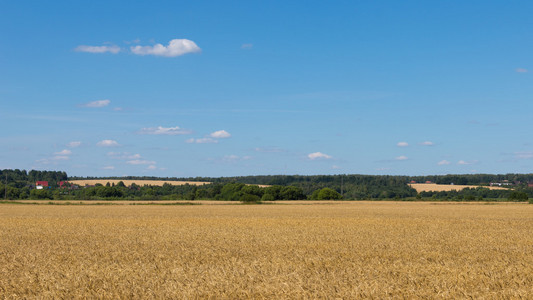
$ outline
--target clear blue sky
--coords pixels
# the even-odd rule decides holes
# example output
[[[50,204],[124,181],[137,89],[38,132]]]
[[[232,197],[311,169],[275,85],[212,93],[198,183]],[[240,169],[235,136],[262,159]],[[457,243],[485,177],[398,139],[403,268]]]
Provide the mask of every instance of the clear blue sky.
[[[340,173],[424,175],[428,174],[533,172],[533,1],[142,1],[1,1],[0,6],[0,168],[59,170],[78,176],[223,176],[269,174],[336,174]]]

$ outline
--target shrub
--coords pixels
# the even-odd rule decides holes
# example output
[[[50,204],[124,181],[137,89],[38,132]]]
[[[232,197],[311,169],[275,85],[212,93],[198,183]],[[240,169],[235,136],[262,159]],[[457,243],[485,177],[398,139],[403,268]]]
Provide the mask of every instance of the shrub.
[[[262,196],[261,201],[274,201],[275,199],[275,198],[272,194],[268,194],[266,193]]]
[[[512,191],[510,194],[508,199],[510,200],[521,201],[526,201],[528,200],[528,196],[527,193],[523,192],[516,191]]]
[[[244,194],[240,197],[240,201],[244,203],[260,203],[260,199],[259,196],[251,194]]]
[[[319,191],[317,196],[318,200],[337,200],[342,198],[342,196],[336,191],[330,188],[324,188]]]

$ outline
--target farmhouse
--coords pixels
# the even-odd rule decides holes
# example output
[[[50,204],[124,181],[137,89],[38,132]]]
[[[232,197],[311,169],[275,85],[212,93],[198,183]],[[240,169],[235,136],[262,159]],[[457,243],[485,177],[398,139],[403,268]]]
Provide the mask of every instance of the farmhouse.
[[[36,181],[36,185],[35,183],[36,189],[41,189],[50,187],[49,186],[48,181]]]

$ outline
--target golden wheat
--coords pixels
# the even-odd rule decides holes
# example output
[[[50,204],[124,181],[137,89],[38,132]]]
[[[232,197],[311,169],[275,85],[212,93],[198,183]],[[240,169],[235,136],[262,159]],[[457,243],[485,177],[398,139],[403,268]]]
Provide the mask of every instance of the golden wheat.
[[[466,188],[477,188],[481,186],[470,185],[455,185],[435,184],[423,183],[419,183],[417,184],[408,184],[418,192],[427,191],[433,191],[437,192],[444,191],[450,191],[454,190],[458,191],[462,190]],[[488,188],[492,190],[508,190],[508,188],[491,186],[482,186],[484,188]]]
[[[333,203],[328,205],[286,203],[279,205],[117,206],[61,206],[4,204],[0,206],[0,298],[14,299],[27,298],[113,298],[158,298],[181,299],[210,298],[230,299],[243,298],[410,298],[533,298],[533,205],[521,204],[488,205],[480,204],[461,205],[455,204],[368,202]]]
[[[152,180],[123,180],[101,179],[96,179],[94,180],[69,180],[70,183],[75,184],[82,186],[99,184],[106,185],[107,183],[112,184],[116,184],[121,181],[127,186],[129,186],[133,183],[140,186],[148,185],[155,186],[161,186],[166,183],[172,185],[183,185],[187,184],[192,185],[199,185],[210,184],[211,182],[186,181],[174,181]]]

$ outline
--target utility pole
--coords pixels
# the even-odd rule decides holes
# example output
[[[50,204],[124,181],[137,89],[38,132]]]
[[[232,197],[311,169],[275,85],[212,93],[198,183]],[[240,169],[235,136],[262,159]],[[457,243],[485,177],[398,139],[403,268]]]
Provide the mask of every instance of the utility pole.
[[[5,173],[6,177],[6,178],[4,190],[4,199],[7,200],[7,172]]]
[[[342,173],[341,178],[341,196],[343,199],[343,179],[344,175]]]

